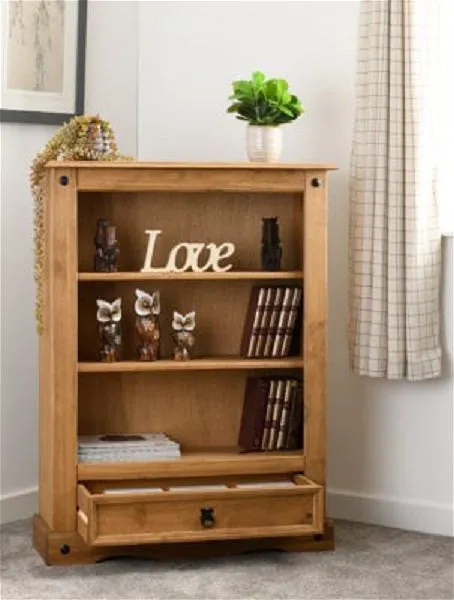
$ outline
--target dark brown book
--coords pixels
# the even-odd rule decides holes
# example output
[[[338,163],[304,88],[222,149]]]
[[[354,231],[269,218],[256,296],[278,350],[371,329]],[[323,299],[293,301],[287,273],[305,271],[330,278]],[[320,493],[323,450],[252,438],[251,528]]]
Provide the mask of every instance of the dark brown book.
[[[271,314],[273,307],[274,300],[276,288],[272,287],[268,287],[266,290],[266,294],[257,337],[257,342],[255,348],[254,356],[259,358],[264,356],[264,351],[265,341],[268,329],[269,329]]]
[[[262,450],[267,450],[273,413],[274,409],[274,404],[276,400],[277,380],[273,379],[269,381],[270,383],[266,408],[265,419],[262,437],[261,446]]]
[[[274,338],[273,347],[271,353],[271,357],[280,357],[281,348],[285,333],[286,329],[286,324],[288,320],[288,314],[290,310],[291,306],[291,302],[293,294],[293,286],[285,288],[282,304],[280,309],[276,334]]]
[[[276,395],[276,399],[274,403],[270,429],[270,432],[267,449],[270,451],[272,450],[276,450],[277,440],[280,421],[283,406],[284,398],[285,385],[286,381],[283,379],[279,379],[277,383]]]
[[[290,410],[288,422],[288,429],[286,433],[286,437],[284,446],[286,450],[295,450],[302,449],[303,445],[303,416],[302,393],[302,385],[300,381],[293,389],[290,406]]]
[[[261,445],[270,385],[269,379],[264,377],[248,377],[246,383],[239,438],[239,445],[242,451],[249,452],[261,450]]]
[[[293,390],[297,384],[297,380],[292,378],[288,378],[285,383],[284,397],[278,432],[276,448],[277,450],[281,450],[285,448],[286,435],[288,430],[288,425],[290,413],[290,409]]]
[[[265,357],[270,357],[271,355],[274,340],[276,335],[280,311],[284,295],[284,288],[278,287],[275,292],[272,310],[271,313],[269,325],[266,336],[265,341],[263,355]]]
[[[290,309],[288,313],[287,321],[285,327],[285,332],[282,343],[280,354],[281,357],[285,357],[289,355],[290,350],[298,314],[301,307],[302,290],[298,286],[293,291]]]
[[[251,290],[249,301],[244,324],[240,349],[240,355],[243,357],[249,357],[254,356],[255,346],[263,307],[265,299],[266,288],[258,286],[254,286]]]

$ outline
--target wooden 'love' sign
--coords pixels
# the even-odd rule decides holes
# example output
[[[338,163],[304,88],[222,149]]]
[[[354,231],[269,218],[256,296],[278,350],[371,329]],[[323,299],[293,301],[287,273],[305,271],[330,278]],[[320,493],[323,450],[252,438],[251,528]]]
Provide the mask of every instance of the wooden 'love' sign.
[[[169,254],[166,266],[158,268],[152,267],[154,251],[157,238],[162,232],[162,230],[146,230],[145,233],[148,237],[148,241],[145,261],[141,272],[183,272],[189,270],[196,272],[203,272],[211,269],[216,272],[224,272],[232,269],[232,264],[227,264],[222,267],[218,264],[221,260],[229,257],[234,253],[235,247],[233,243],[225,242],[219,245],[212,243],[205,244],[200,242],[190,243],[186,242],[180,243],[173,247]],[[201,265],[199,263],[200,255],[205,248],[209,252],[209,256],[205,263]],[[179,266],[177,266],[178,253],[184,252],[184,262]]]

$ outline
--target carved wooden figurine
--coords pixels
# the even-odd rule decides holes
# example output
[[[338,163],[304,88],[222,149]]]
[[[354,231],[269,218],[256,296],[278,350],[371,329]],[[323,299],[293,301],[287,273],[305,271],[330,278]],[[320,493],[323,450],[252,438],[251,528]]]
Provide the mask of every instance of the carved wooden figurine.
[[[159,324],[160,302],[160,298],[159,291],[155,290],[151,294],[136,288],[135,314],[136,312],[136,332],[139,339],[138,352],[139,359],[143,361],[151,361],[158,360],[160,353],[160,328]]]
[[[117,260],[119,252],[118,243],[116,239],[116,227],[103,218],[97,219],[96,231],[94,241],[96,249],[94,259],[94,272],[117,272]]]
[[[121,360],[122,341],[121,322],[122,313],[121,308],[121,298],[118,298],[112,303],[99,299],[97,301],[98,310],[97,313],[98,331],[99,345],[99,360],[103,362],[115,362]]]
[[[172,324],[173,336],[176,346],[174,350],[174,360],[188,360],[192,358],[192,353],[195,342],[195,336],[193,332],[195,328],[195,311],[183,315],[174,310]]]
[[[278,217],[271,218],[262,218],[262,242],[261,259],[262,269],[266,271],[276,271],[280,270],[281,266],[282,249],[280,243]]]

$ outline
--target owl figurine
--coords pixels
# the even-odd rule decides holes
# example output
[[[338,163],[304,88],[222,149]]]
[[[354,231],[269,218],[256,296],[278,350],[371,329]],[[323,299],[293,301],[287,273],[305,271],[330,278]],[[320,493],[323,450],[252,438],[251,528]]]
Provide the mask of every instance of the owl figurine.
[[[139,360],[144,361],[153,361],[159,359],[160,351],[160,328],[159,324],[160,304],[160,296],[159,291],[155,290],[151,294],[136,288],[136,298],[134,307],[136,316],[136,332],[139,342],[137,349]]]
[[[173,334],[173,338],[176,345],[174,349],[174,360],[188,360],[192,358],[192,353],[195,342],[195,337],[194,332],[196,323],[195,320],[195,311],[183,315],[174,310],[172,324]]]
[[[117,298],[114,302],[110,303],[101,299],[96,300],[98,308],[97,312],[99,351],[99,360],[102,362],[115,362],[121,360],[122,342],[121,320],[122,316],[121,303],[121,298]]]

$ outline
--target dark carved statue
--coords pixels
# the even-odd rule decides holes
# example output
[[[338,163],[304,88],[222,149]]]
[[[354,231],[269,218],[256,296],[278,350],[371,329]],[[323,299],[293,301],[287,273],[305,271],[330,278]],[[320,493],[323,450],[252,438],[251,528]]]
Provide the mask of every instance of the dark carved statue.
[[[276,271],[280,270],[281,266],[282,250],[279,235],[279,226],[277,217],[271,218],[262,218],[262,238],[261,261],[262,269],[266,271]]]
[[[116,227],[103,218],[97,220],[94,242],[95,246],[94,267],[94,272],[117,272],[117,260],[119,252],[118,243],[116,239]]]

